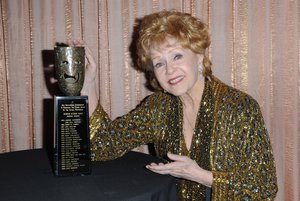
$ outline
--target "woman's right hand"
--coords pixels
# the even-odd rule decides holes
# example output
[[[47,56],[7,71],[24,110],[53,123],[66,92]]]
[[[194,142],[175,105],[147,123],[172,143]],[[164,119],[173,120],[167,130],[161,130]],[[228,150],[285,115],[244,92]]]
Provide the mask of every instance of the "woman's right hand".
[[[97,72],[97,68],[96,63],[91,51],[84,40],[78,39],[72,39],[67,41],[67,44],[71,47],[84,47],[85,49],[85,76],[84,83],[83,87],[81,91],[81,95],[85,95],[89,97],[89,104],[90,116],[98,104],[99,98],[97,85],[96,78]]]
[[[91,51],[84,40],[78,39],[71,39],[73,40],[68,40],[67,42],[70,47],[84,47],[85,49],[85,78],[83,87],[81,91],[82,94],[88,95],[89,90],[90,92],[90,87],[93,87],[95,80],[97,72],[96,63],[92,55]]]

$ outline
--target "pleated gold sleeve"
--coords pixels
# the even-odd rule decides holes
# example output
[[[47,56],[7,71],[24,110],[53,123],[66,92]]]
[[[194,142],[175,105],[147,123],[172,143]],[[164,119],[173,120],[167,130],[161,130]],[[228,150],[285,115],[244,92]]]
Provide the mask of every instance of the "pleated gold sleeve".
[[[101,124],[103,120],[109,119],[109,118],[106,112],[105,112],[100,104],[98,104],[95,110],[92,114],[89,121],[90,121],[89,130],[90,128],[90,139],[94,139],[95,135],[99,129]]]
[[[157,121],[159,117],[157,110],[153,104],[157,102],[152,99],[157,99],[157,95],[146,98],[139,106],[137,106],[134,110],[123,116],[117,118],[113,120],[110,119],[108,115],[99,103],[95,110],[90,117],[90,132],[91,150],[91,154],[92,160],[102,160],[100,161],[110,160],[114,159],[123,155],[127,152],[141,145],[153,142],[157,139],[157,135],[160,130],[156,128],[156,124],[161,121]],[[155,115],[155,118],[152,117]]]

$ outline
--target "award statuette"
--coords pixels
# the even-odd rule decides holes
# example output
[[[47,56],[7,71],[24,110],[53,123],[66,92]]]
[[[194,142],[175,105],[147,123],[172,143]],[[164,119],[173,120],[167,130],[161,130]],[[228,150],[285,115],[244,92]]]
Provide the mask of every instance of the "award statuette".
[[[55,96],[54,103],[55,140],[54,169],[55,175],[61,176],[72,175],[83,175],[91,173],[90,146],[89,135],[89,124],[88,101],[88,96],[80,96],[80,92],[83,86],[85,73],[85,56],[84,47],[55,47],[54,52],[55,60],[56,76],[58,80],[58,84],[60,91],[66,96]]]

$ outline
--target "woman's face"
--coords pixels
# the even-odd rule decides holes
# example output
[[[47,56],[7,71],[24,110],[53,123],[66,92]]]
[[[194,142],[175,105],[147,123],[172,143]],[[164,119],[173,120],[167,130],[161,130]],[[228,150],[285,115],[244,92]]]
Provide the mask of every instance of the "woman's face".
[[[155,75],[161,87],[168,92],[176,96],[181,96],[192,91],[196,84],[198,79],[201,75],[198,68],[202,62],[203,59],[203,55],[194,53],[189,49],[183,48],[177,40],[169,37],[163,44],[154,47],[150,49],[151,58],[153,65]]]

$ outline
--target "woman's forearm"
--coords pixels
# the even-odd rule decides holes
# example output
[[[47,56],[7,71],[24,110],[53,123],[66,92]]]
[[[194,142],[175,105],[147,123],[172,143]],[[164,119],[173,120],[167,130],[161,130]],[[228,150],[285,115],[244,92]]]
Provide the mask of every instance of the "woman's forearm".
[[[85,91],[81,91],[81,95],[84,96],[88,96],[89,104],[89,115],[90,117],[96,108],[98,104],[99,100],[99,91],[95,80],[94,82],[90,84],[92,85]]]

